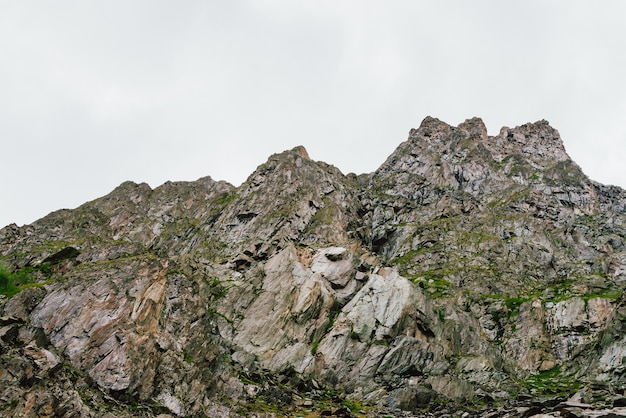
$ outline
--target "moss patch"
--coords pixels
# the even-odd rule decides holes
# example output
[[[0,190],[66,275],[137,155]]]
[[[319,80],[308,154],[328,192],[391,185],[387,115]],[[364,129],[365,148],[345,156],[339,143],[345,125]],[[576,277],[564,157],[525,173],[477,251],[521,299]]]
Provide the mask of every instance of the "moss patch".
[[[5,266],[0,263],[0,294],[4,295],[10,298],[24,289],[34,287],[39,287],[54,281],[50,278],[51,274],[49,266],[45,263],[35,267],[29,266],[16,271],[12,272]]]
[[[522,386],[526,387],[532,394],[539,395],[551,395],[568,396],[576,392],[580,388],[581,383],[570,376],[563,375],[559,366],[553,367],[553,369],[532,375],[522,382]]]

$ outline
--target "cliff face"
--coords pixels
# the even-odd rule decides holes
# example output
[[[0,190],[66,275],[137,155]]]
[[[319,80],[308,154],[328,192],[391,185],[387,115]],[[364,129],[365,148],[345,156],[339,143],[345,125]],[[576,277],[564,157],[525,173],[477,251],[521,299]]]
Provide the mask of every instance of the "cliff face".
[[[4,416],[261,416],[305,409],[317,414],[343,406],[337,413],[354,414],[426,409],[443,413],[461,408],[528,414],[529,408],[600,408],[620,404],[626,382],[623,376],[626,268],[626,195],[623,190],[591,182],[566,153],[557,131],[543,121],[502,131],[490,138],[481,120],[474,117],[455,128],[430,117],[372,174],[346,176],[332,166],[311,160],[302,146],[271,157],[238,188],[206,177],[195,182],[167,183],[153,190],[145,184],[125,183],[106,196],[75,209],[55,212],[27,227],[11,225],[0,230],[0,258],[7,280],[0,306],[0,413]]]

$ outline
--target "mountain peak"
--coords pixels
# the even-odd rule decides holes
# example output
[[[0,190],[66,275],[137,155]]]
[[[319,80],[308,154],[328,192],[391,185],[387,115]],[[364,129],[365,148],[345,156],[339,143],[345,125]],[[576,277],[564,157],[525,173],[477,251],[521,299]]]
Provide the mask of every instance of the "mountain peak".
[[[250,416],[270,410],[281,416],[304,415],[347,406],[343,398],[361,404],[369,416],[386,416],[402,410],[442,417],[460,409],[471,415],[523,414],[530,407],[549,411],[576,392],[604,407],[624,400],[613,388],[626,387],[623,365],[626,292],[626,192],[592,183],[568,157],[558,132],[542,119],[489,136],[483,120],[473,117],[455,127],[428,116],[375,172],[354,178],[323,162],[312,161],[302,145],[271,156],[239,187],[205,178],[192,182],[168,182],[152,190],[147,184],[124,183],[108,195],[74,209],[55,212],[29,226],[0,228],[0,363],[9,373],[0,374],[0,416],[70,415],[75,416],[131,416],[141,407],[147,417],[161,412],[177,416]]]
[[[426,116],[422,121],[418,129],[411,129],[410,134],[411,137],[418,133],[422,136],[427,137],[435,136],[436,133],[442,133],[444,134],[448,132],[452,129],[452,126],[434,117]]]
[[[308,153],[304,146],[300,145],[299,145],[290,150],[290,152],[296,153],[298,155],[303,158],[307,160],[310,160],[309,154]]]
[[[474,118],[467,119],[462,123],[458,125],[458,129],[464,132],[471,137],[477,137],[485,141],[488,137],[487,129],[482,119],[478,117],[472,117]]]
[[[474,117],[467,119],[456,127],[431,116],[427,116],[421,123],[418,129],[412,129],[408,137],[420,137],[429,140],[430,143],[440,141],[445,143],[449,143],[453,136],[473,139],[484,140],[488,139],[487,129],[482,119],[478,117]],[[458,135],[452,135],[455,131]]]
[[[534,158],[547,159],[554,159],[558,161],[566,161],[571,159],[566,151],[562,140],[558,131],[550,125],[548,121],[542,120],[533,123],[529,123],[513,128],[503,127],[497,137],[499,145],[507,149],[513,148],[519,150],[524,154]]]
[[[544,120],[511,128],[502,128],[498,136],[488,136],[486,126],[480,118],[470,118],[455,127],[432,117],[426,117],[419,128],[411,130],[408,140],[401,144],[377,171],[372,181],[384,186],[392,194],[414,196],[416,184],[437,186],[466,192],[480,199],[490,195],[496,196],[504,190],[515,185],[531,186],[543,191],[550,190],[545,183],[568,185],[586,197],[576,202],[592,202],[593,197],[587,177],[566,153],[563,143],[557,130]]]

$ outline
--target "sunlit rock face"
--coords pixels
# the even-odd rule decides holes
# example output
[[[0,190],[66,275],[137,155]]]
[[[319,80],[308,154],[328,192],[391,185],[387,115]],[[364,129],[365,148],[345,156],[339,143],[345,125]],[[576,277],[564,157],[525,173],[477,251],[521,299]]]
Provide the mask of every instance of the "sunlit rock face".
[[[147,184],[124,183],[109,194],[72,210],[61,210],[24,227],[10,225],[0,230],[0,292],[0,416],[279,416],[309,413],[315,416],[369,416],[430,413],[443,415],[464,409],[472,413],[524,415],[541,405],[541,411],[582,416],[623,404],[623,359],[626,354],[624,292],[626,277],[626,196],[622,189],[592,182],[568,156],[557,131],[544,121],[504,129],[490,137],[481,119],[471,118],[456,128],[429,116],[373,174],[345,175],[333,166],[311,160],[303,146],[271,156],[239,187],[205,177],[194,182],[169,182],[153,190]]]

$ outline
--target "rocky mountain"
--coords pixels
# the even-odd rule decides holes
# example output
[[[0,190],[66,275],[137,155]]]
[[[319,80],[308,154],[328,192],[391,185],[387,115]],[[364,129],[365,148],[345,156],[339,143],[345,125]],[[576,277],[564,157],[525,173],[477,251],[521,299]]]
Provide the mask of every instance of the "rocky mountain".
[[[478,117],[453,127],[429,116],[373,174],[345,175],[333,166],[311,160],[302,146],[272,156],[239,187],[205,177],[194,182],[169,182],[153,190],[147,184],[124,183],[107,195],[72,210],[59,210],[27,226],[10,225],[0,230],[0,417],[128,417],[413,416],[530,416],[544,412],[557,416],[618,416],[626,404],[626,295],[626,192],[591,181],[568,156],[557,131],[544,121],[504,129],[491,137]]]

